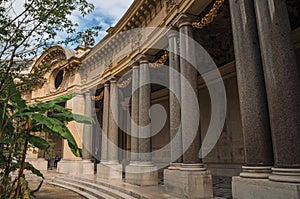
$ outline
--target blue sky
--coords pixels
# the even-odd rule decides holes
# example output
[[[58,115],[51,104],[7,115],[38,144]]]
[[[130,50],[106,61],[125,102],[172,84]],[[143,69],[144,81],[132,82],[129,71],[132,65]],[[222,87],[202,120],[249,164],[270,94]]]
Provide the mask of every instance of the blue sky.
[[[88,2],[93,4],[95,7],[94,11],[90,14],[82,17],[78,11],[72,13],[69,17],[73,22],[79,24],[79,27],[77,27],[77,31],[83,31],[90,27],[97,26],[101,26],[102,28],[97,38],[95,38],[96,44],[107,34],[106,31],[109,27],[114,26],[124,14],[130,6],[134,0],[87,0]],[[22,12],[24,8],[24,2],[27,0],[13,0],[13,8],[14,12],[13,14]],[[56,37],[57,41],[63,40],[67,37],[67,33],[61,32]],[[74,48],[77,46],[67,46],[70,48]]]
[[[106,31],[109,27],[114,26],[123,15],[132,3],[135,0],[88,0],[88,2],[93,3],[95,7],[94,11],[90,14],[85,16],[83,19],[78,12],[74,12],[70,17],[74,23],[78,23],[79,25],[78,30],[81,31],[93,26],[101,26],[102,28],[97,38],[95,38],[97,44],[107,33],[106,32]],[[59,35],[59,38],[63,38],[65,37],[64,33],[63,33]]]

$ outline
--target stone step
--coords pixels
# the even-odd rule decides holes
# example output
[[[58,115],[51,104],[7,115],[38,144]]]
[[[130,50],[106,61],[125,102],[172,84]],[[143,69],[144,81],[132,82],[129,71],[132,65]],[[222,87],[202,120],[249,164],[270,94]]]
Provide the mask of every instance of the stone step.
[[[104,193],[105,193],[117,199],[134,199],[138,197],[133,197],[131,192],[126,192],[118,187],[112,187],[105,183],[101,183],[96,181],[89,180],[78,178],[69,177],[63,176],[59,176],[61,177],[58,177],[54,180],[63,180],[65,181],[74,183],[92,188]]]
[[[74,187],[69,186],[62,184],[54,182],[48,182],[49,184],[61,187],[75,192],[88,199],[97,199],[100,197],[96,197],[92,195],[88,194],[88,193]]]
[[[59,176],[55,178],[60,178],[74,180],[78,180],[82,181],[86,183],[87,182],[94,184],[100,185],[112,189],[110,190],[115,190],[121,193],[126,194],[126,199],[129,197],[134,198],[145,198],[142,195],[135,192],[131,190],[129,190],[125,188],[108,183],[107,183],[103,181],[99,181],[91,179],[85,178],[74,176]]]
[[[68,189],[76,192],[82,195],[85,194],[91,195],[87,198],[89,199],[90,196],[93,196],[90,198],[95,199],[93,198],[108,199],[115,199],[115,198],[107,194],[93,188],[79,184],[78,185],[75,181],[74,183],[67,181],[55,179],[53,182],[49,182],[47,183],[59,186],[66,188],[68,187]],[[78,190],[80,192],[78,192],[74,190]]]
[[[58,175],[57,178],[61,178],[62,177],[72,179],[74,180],[77,179],[87,182],[90,182],[95,184],[99,184],[124,193],[134,198],[145,199],[158,199],[156,198],[165,199],[180,199],[181,197],[170,193],[166,191],[165,190],[164,186],[160,185],[161,186],[148,186],[142,187],[135,185],[130,184],[117,180],[110,180],[100,179],[96,177],[98,176],[88,175],[78,175],[74,176],[66,175]]]

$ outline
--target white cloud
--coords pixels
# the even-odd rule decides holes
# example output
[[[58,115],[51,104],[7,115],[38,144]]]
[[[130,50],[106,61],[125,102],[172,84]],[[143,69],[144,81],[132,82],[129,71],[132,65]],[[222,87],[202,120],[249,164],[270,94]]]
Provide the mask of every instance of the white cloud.
[[[97,14],[98,12],[105,16],[110,18],[114,20],[114,22],[117,22],[122,16],[129,7],[132,4],[133,0],[89,0],[89,2],[95,5],[95,9],[94,13]]]
[[[90,14],[87,15],[83,18],[78,11],[73,12],[68,18],[74,23],[79,24],[78,31],[82,31],[90,27],[95,26],[102,26],[102,30],[99,32],[99,36],[96,38],[96,42],[99,42],[101,38],[102,38],[107,34],[106,31],[109,27],[113,26],[117,23],[127,10],[134,0],[87,0],[88,2],[93,4],[95,7],[94,11]],[[14,9],[18,13],[24,9],[23,5],[24,5],[25,0],[14,0]],[[67,37],[67,33],[62,32],[57,35],[56,39],[61,40]]]
[[[89,14],[84,17],[81,16],[79,12],[73,12],[71,16],[69,17],[72,21],[73,22],[79,24],[78,30],[82,31],[83,30],[90,27],[95,26],[101,26],[102,30],[99,33],[99,37],[95,38],[96,42],[98,42],[107,34],[106,31],[108,28],[115,25],[125,13],[134,0],[88,0],[88,2],[93,4],[95,7],[94,11],[90,14]],[[63,33],[61,36],[63,37]]]

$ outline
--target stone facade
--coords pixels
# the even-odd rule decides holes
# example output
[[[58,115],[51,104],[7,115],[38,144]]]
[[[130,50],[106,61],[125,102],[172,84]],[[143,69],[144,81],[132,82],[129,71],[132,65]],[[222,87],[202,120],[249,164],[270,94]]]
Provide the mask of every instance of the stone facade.
[[[83,149],[83,158],[75,158],[64,141],[56,150],[62,152],[62,160],[58,166],[57,172],[75,174],[93,174],[104,179],[120,179],[125,178],[126,182],[142,186],[150,186],[164,183],[167,190],[184,198],[204,198],[221,195],[213,192],[213,178],[233,177],[232,186],[232,198],[299,198],[300,168],[299,107],[300,67],[300,28],[297,24],[297,1],[270,0],[268,4],[259,0],[225,1],[213,22],[200,30],[195,28],[194,22],[200,20],[212,7],[214,1],[180,0],[164,1],[160,0],[142,1],[136,0],[114,28],[94,47],[78,47],[73,51],[56,46],[51,48],[37,60],[34,67],[46,62],[52,66],[52,71],[44,76],[49,80],[38,89],[27,96],[28,102],[47,101],[67,93],[77,93],[76,97],[64,105],[75,113],[88,115],[96,119],[96,125],[79,125],[71,122],[67,125],[78,143]]]

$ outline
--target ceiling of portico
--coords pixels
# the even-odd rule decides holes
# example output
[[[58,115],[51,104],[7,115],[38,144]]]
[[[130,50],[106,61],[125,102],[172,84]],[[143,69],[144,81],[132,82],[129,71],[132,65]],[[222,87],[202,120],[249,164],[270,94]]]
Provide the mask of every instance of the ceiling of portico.
[[[210,24],[202,29],[195,29],[194,33],[196,41],[200,43],[211,56],[215,62],[217,66],[221,66],[234,60],[234,56],[233,41],[231,24],[229,8],[229,4],[228,1],[225,1],[218,14],[215,20]],[[198,17],[201,18],[210,10],[212,6],[213,1]]]

